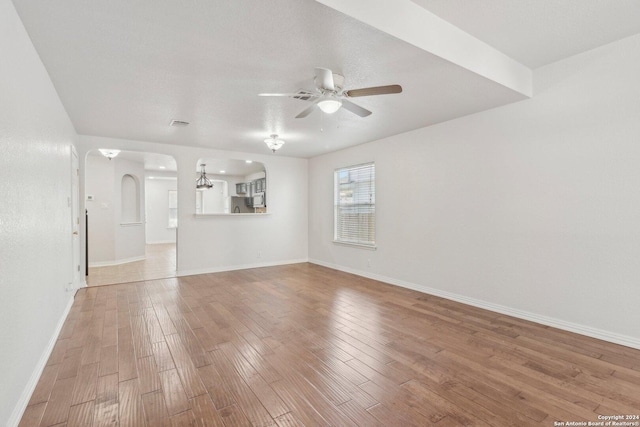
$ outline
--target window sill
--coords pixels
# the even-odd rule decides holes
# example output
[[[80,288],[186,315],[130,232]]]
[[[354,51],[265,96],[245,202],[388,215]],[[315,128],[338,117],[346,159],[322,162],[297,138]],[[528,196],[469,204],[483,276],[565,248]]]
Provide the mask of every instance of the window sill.
[[[333,240],[333,243],[336,244],[346,246],[355,247],[373,251],[377,250],[377,246],[376,245],[372,245],[355,243]]]

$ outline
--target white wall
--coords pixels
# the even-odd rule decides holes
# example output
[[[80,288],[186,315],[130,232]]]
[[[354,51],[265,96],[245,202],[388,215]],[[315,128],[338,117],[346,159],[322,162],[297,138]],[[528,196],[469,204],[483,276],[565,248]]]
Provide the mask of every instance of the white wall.
[[[74,129],[40,60],[10,0],[0,0],[0,120],[0,192],[2,199],[0,206],[0,376],[0,425],[16,426],[20,418],[47,358],[71,303],[73,293],[65,290],[72,279],[71,228],[71,209],[67,201],[71,194],[71,146],[77,138]]]
[[[536,95],[532,99],[319,157],[310,160],[309,257],[313,261],[528,318],[640,348],[640,281],[640,85],[640,35],[535,70]],[[333,169],[341,167],[375,160],[377,193],[377,251],[365,250],[333,244]]]
[[[115,259],[117,262],[141,259],[145,258],[145,246],[146,242],[144,221],[145,215],[144,205],[145,195],[145,178],[144,164],[141,162],[120,158],[113,159],[114,165],[115,196],[114,200],[115,216]],[[138,205],[139,214],[136,221],[132,222],[127,218],[123,217],[122,200],[122,180],[124,175],[129,175],[133,177],[137,184],[139,192],[137,201]]]
[[[86,166],[91,172],[87,174],[84,187],[86,192],[82,197],[89,216],[89,266],[95,266],[112,265],[144,258],[145,254],[144,200],[144,163],[116,157],[110,160],[99,154],[91,153],[86,156]],[[131,224],[122,218],[121,199],[122,179],[125,174],[133,176],[138,182],[140,193],[139,201],[140,219],[137,223]],[[87,195],[93,196],[93,200],[87,201]]]
[[[89,221],[89,263],[104,264],[112,263],[115,259],[115,232],[114,219],[115,215],[114,206],[115,189],[116,185],[114,181],[114,160],[110,161],[102,155],[93,154],[86,156],[86,165],[92,172],[86,176],[86,193],[84,197],[85,201],[84,205],[88,213]],[[93,196],[93,200],[87,201],[87,195]]]
[[[161,243],[171,243],[176,241],[176,228],[168,228],[169,218],[169,191],[177,191],[177,179],[173,179],[163,176],[158,179],[156,173],[156,179],[150,179],[147,177],[145,181],[146,219],[146,241],[148,244]]]
[[[196,190],[201,192],[202,212],[205,213],[230,213],[230,203],[229,198],[230,186],[226,176],[222,175],[209,175],[208,178],[212,181],[213,187],[205,190]]]
[[[233,152],[192,147],[88,136],[79,136],[78,148],[80,159],[89,151],[105,147],[130,151],[147,152],[171,155],[176,159],[178,171],[178,259],[178,274],[183,275],[250,267],[306,261],[308,252],[307,160],[268,154],[251,156],[254,161],[262,162],[267,167],[269,202],[269,214],[195,216],[195,183],[194,166],[199,158],[244,159],[247,153]],[[85,190],[83,186],[87,166],[81,163],[81,199]]]

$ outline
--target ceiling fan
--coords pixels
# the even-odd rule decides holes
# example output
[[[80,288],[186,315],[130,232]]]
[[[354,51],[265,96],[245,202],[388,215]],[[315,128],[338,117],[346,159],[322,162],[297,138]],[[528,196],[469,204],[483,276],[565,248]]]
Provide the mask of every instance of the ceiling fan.
[[[342,107],[351,112],[361,117],[369,116],[372,112],[350,101],[349,98],[377,95],[401,93],[403,88],[399,85],[391,85],[347,90],[343,90],[344,76],[338,74],[334,74],[331,70],[324,68],[315,68],[315,75],[314,80],[316,88],[312,90],[302,90],[297,93],[262,93],[258,96],[268,96],[291,97],[312,102],[312,104],[296,116],[296,118],[304,118],[310,114],[315,110],[316,106],[326,113],[331,114],[335,112]]]

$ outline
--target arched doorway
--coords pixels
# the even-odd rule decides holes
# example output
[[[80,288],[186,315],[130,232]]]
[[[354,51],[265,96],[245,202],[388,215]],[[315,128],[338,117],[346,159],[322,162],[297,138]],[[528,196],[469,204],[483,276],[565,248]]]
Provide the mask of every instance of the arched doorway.
[[[108,158],[96,150],[88,153],[85,162],[85,205],[87,213],[87,255],[88,265],[87,286],[93,286],[174,277],[176,273],[177,215],[177,164],[173,157],[161,154],[124,151]]]

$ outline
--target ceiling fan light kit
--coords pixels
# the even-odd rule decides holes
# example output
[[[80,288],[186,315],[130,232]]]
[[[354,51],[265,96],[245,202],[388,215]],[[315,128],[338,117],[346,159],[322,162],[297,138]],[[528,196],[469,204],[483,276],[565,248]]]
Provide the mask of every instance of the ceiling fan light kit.
[[[342,101],[333,97],[328,97],[321,100],[317,103],[318,106],[324,113],[331,114],[335,113],[342,105]]]

